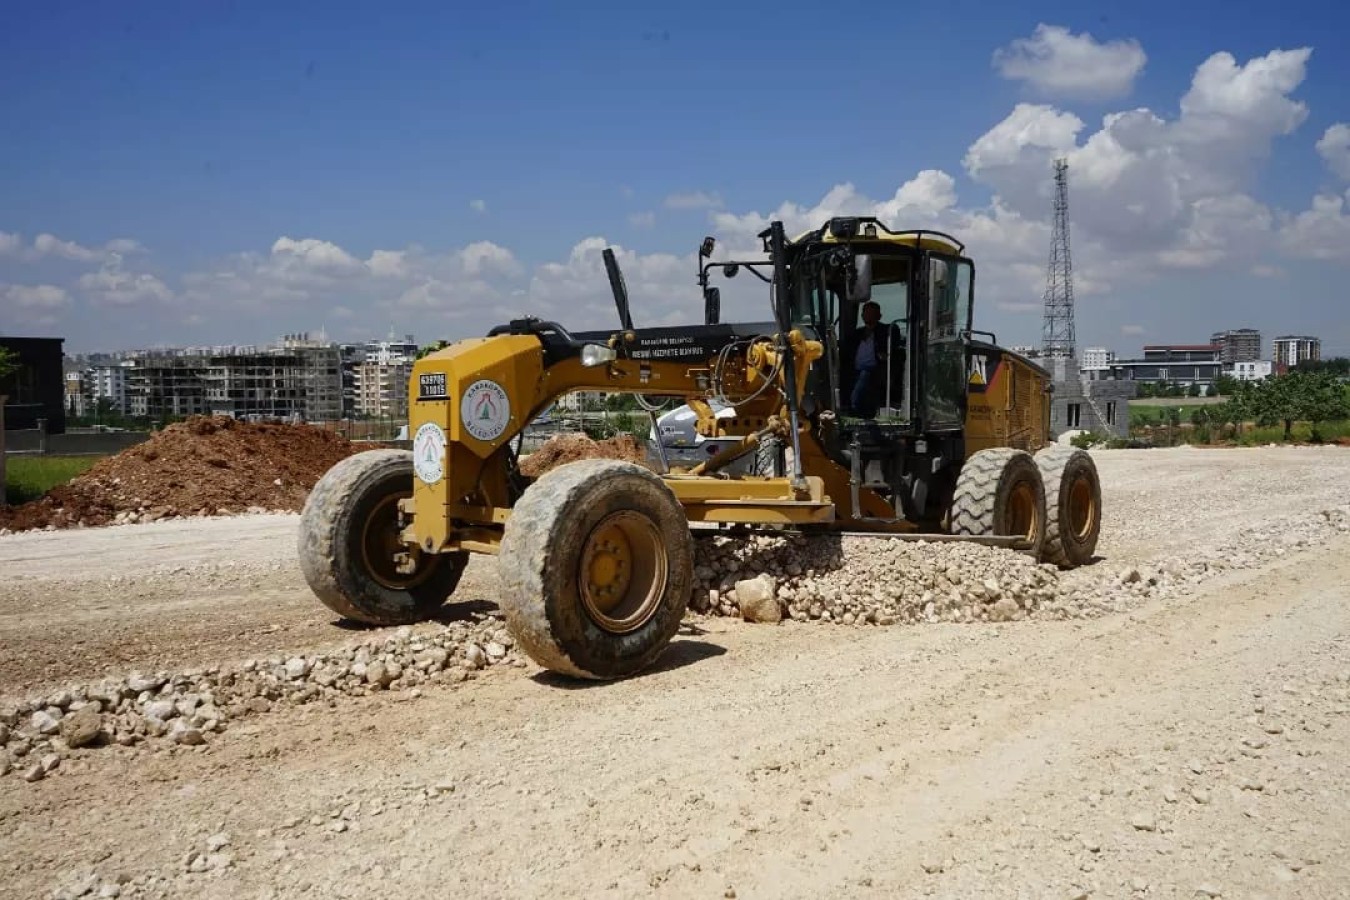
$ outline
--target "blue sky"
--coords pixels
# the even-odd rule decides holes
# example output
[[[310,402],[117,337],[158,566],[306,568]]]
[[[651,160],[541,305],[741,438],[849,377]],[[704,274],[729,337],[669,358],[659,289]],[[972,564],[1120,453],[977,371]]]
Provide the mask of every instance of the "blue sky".
[[[800,226],[837,212],[885,212],[895,226],[942,226],[967,239],[979,269],[977,320],[1009,343],[1036,343],[1048,240],[1049,159],[1069,154],[1080,341],[1134,353],[1143,342],[1202,340],[1221,327],[1321,334],[1327,352],[1350,353],[1350,326],[1339,290],[1350,262],[1350,132],[1334,128],[1350,120],[1350,13],[1325,4],[1197,4],[882,5],[871,15],[794,3],[678,6],[511,4],[295,5],[55,4],[9,12],[0,47],[0,333],[64,335],[70,352],[166,344],[265,343],[284,333],[322,328],[338,339],[411,332],[424,341],[478,334],[510,315],[530,312],[588,328],[612,318],[598,251],[607,243],[621,246],[639,323],[696,321],[693,252],[705,232],[736,248],[774,211]],[[741,280],[729,292],[731,313],[763,318],[764,297]],[[1106,127],[1103,116],[1148,109]]]

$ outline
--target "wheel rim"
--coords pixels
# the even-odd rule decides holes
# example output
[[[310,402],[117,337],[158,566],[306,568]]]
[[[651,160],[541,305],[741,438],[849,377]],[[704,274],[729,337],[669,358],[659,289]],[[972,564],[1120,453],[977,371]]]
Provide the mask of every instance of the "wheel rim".
[[[1096,505],[1091,484],[1088,478],[1081,475],[1074,479],[1070,487],[1068,512],[1071,532],[1077,540],[1086,539],[1090,534],[1096,515]]]
[[[642,627],[652,616],[659,605],[667,580],[668,559],[660,532],[647,517],[633,511],[623,511],[609,515],[593,529],[584,546],[579,574],[579,587],[584,610],[597,626],[611,633],[624,634]]]
[[[1009,497],[1006,534],[1022,536],[1029,540],[1035,539],[1039,529],[1039,520],[1034,486],[1024,480],[1015,485]]]
[[[377,502],[363,524],[360,543],[363,563],[371,578],[384,587],[393,590],[407,590],[415,587],[427,579],[439,561],[439,555],[422,555],[417,548],[403,544],[399,536],[397,503],[405,495],[389,494]],[[403,552],[413,553],[418,562],[411,576],[397,571],[396,555]]]

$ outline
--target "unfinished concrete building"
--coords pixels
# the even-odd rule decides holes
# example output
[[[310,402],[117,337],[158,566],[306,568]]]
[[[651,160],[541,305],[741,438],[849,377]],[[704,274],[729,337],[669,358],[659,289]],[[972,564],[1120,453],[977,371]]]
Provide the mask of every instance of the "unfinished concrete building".
[[[1071,355],[1036,360],[1051,372],[1053,385],[1050,430],[1055,437],[1070,431],[1087,431],[1118,438],[1129,437],[1129,401],[1138,394],[1135,382],[1109,379],[1085,380],[1081,377],[1079,360]]]

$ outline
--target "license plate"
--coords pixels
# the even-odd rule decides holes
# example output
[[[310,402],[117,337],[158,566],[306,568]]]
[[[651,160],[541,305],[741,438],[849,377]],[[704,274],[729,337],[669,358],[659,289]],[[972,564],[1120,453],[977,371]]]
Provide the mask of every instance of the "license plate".
[[[419,393],[419,399],[436,398],[443,398],[447,397],[446,386],[446,375],[442,373],[420,374]]]

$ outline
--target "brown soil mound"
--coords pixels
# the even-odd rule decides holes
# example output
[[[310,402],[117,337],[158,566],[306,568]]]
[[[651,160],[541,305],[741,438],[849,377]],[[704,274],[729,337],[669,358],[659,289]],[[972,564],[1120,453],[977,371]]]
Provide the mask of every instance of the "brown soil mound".
[[[606,458],[635,462],[650,468],[645,450],[632,435],[622,435],[597,442],[583,433],[566,433],[553,436],[524,459],[520,466],[522,474],[533,478],[566,463],[585,459]]]
[[[316,481],[339,460],[371,446],[352,443],[333,432],[306,425],[240,422],[226,417],[198,416],[156,432],[149,440],[103,460],[67,484],[56,487],[39,499],[19,507],[0,507],[0,528],[23,530],[36,528],[107,525],[117,520],[150,521],[168,517],[240,513],[252,508],[299,511]]]

